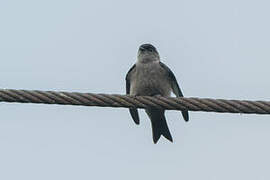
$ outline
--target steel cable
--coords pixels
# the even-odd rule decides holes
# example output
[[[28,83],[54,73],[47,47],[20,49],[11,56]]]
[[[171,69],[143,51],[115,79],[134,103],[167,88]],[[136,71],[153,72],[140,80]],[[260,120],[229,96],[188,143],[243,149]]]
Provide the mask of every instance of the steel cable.
[[[207,112],[234,113],[262,114],[270,114],[270,101],[258,101],[236,100],[215,99],[203,98],[183,98],[165,97],[157,96],[153,97],[147,96],[137,96],[135,97],[126,95],[106,94],[81,93],[75,92],[64,92],[48,91],[26,90],[0,89],[0,102],[34,103],[45,104],[73,105],[86,106],[114,107],[137,108],[150,108],[148,107],[172,110],[206,111]]]

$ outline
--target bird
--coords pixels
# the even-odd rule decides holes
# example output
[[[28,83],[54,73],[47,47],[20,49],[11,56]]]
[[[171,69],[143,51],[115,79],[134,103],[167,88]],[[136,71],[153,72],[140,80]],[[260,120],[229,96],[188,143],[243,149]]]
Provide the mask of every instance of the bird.
[[[177,97],[183,97],[183,94],[173,73],[168,66],[161,62],[159,53],[155,47],[151,44],[142,44],[138,50],[136,63],[131,67],[125,77],[126,83],[126,94],[132,96],[156,96],[169,97],[172,91]],[[170,141],[173,142],[173,138],[172,137],[166,121],[165,114],[165,110],[154,108],[146,108],[145,111],[151,121],[153,142],[156,144],[162,135],[163,136]],[[137,108],[129,108],[130,115],[135,123],[139,126],[140,120]],[[189,116],[188,111],[181,111],[182,115],[185,121],[189,121]]]

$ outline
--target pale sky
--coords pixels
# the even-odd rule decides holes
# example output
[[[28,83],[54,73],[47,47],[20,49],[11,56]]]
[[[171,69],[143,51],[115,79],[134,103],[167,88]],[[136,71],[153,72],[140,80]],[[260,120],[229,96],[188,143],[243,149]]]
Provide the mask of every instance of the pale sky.
[[[0,2],[0,88],[36,90],[54,90],[98,93],[125,94],[125,76],[130,67],[135,63],[137,50],[142,43],[151,43],[158,49],[163,63],[169,66],[174,73],[186,97],[262,100],[269,100],[270,86],[268,82],[270,61],[270,46],[269,1],[231,0],[224,1],[204,0],[160,1],[148,0],[126,1],[122,0],[106,1],[69,1],[51,0],[45,1],[12,0]],[[151,179],[160,180],[168,179],[203,180],[239,180],[270,179],[269,165],[270,159],[270,115],[225,114],[198,112],[190,112],[190,122],[185,123],[179,111],[166,111],[167,121],[175,143],[171,143],[162,137],[157,144],[153,144],[150,122],[144,111],[140,109],[141,125],[135,125],[126,108],[112,108],[6,103],[0,103],[0,179],[11,180],[56,180],[63,179],[67,180],[110,179],[125,180]]]

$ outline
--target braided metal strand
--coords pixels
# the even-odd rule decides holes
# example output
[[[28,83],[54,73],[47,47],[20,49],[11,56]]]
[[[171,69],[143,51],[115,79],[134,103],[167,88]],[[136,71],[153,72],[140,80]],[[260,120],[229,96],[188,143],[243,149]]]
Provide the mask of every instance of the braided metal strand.
[[[71,105],[89,106],[112,107],[140,108],[147,108],[151,107],[163,109],[174,110],[204,111],[209,112],[232,113],[264,114],[270,114],[270,101],[249,101],[216,99],[200,98],[176,98],[170,97],[166,98],[161,96],[152,97],[148,96],[137,96],[135,97],[123,95],[117,95],[84,93],[72,92],[66,92],[26,90],[0,89],[0,102],[36,103],[48,104]]]

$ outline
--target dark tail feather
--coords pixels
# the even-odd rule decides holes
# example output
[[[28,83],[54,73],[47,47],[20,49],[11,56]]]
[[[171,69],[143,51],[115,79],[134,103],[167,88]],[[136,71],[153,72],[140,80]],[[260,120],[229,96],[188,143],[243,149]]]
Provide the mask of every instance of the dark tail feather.
[[[182,111],[182,115],[184,119],[186,122],[189,121],[189,116],[188,111]]]
[[[154,143],[156,144],[162,134],[166,139],[167,139],[172,142],[173,142],[173,140],[168,127],[164,114],[164,110],[150,109],[152,110],[146,110],[147,113],[151,120],[152,129],[153,139]]]

